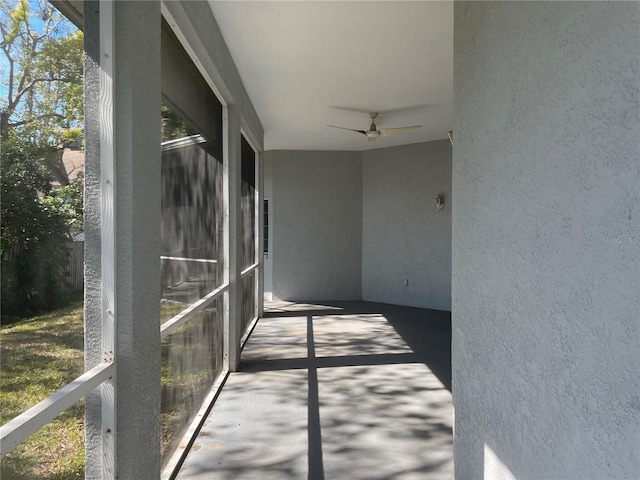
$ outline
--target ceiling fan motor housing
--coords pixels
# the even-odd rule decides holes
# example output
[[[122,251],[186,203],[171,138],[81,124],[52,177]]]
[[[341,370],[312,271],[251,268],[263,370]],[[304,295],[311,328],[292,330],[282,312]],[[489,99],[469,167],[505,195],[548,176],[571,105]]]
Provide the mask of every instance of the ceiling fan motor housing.
[[[376,139],[375,138],[379,137],[381,133],[375,129],[375,125],[372,124],[372,126],[371,130],[366,132],[367,137],[371,139],[372,138]]]
[[[369,132],[377,132],[377,128],[375,124],[375,119],[377,118],[378,114],[377,112],[370,112],[370,116],[372,120],[372,122],[370,125],[369,131],[366,135],[370,138],[379,136],[379,132],[378,135],[369,135]]]

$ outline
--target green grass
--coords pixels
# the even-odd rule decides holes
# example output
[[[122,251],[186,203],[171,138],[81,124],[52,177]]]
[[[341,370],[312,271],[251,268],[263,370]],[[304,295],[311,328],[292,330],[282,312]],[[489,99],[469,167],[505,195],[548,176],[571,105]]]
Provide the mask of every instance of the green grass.
[[[187,305],[180,303],[175,302],[161,301],[161,325],[163,324],[185,309]]]
[[[50,313],[29,318],[0,327],[0,400],[2,407],[0,414],[0,424],[4,424],[76,378],[83,373],[83,322],[82,299],[77,299],[70,306]],[[207,343],[215,333],[201,330],[200,322],[187,322],[162,343],[162,455],[166,455],[176,446],[182,429],[199,400],[199,395],[208,388],[221,367],[213,360]],[[34,434],[4,457],[0,464],[0,476],[1,480],[20,479],[38,479],[63,480],[84,477],[84,403],[82,400]],[[164,322],[182,310],[185,305],[162,303],[161,317]],[[176,368],[184,361],[188,369]]]
[[[83,326],[82,299],[76,299],[68,307],[0,327],[0,400],[2,407],[0,414],[0,424],[4,423],[31,407],[83,373]],[[84,478],[83,402],[78,402],[52,422],[30,437],[3,458],[0,467],[0,477],[4,480],[18,478],[59,479]]]
[[[162,387],[161,412],[161,451],[164,462],[179,445],[183,432],[197,412],[209,389],[222,367],[222,358],[216,357],[216,345],[222,345],[221,326],[217,325],[215,312],[207,309],[180,327],[162,341],[161,373]],[[185,307],[169,303],[163,303],[161,310],[163,317],[179,313]]]

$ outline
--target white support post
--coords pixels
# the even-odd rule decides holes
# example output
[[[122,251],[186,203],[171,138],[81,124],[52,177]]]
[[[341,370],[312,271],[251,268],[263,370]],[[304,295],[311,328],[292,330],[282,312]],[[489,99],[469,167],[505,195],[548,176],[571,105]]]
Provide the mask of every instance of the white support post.
[[[101,280],[102,290],[101,341],[103,361],[115,361],[115,320],[117,316],[115,298],[115,273],[116,209],[115,200],[116,196],[115,169],[114,86],[113,81],[115,64],[113,2],[101,0],[99,24],[100,38],[100,78],[99,82],[100,94],[100,157],[101,225]],[[101,409],[102,479],[115,479],[117,474],[116,457],[116,400],[115,395],[116,379],[112,378],[101,385]]]
[[[161,128],[160,115],[161,91],[161,1],[153,0],[141,2],[114,1],[114,118],[116,165],[115,181],[118,194],[116,198],[115,236],[115,290],[117,314],[116,325],[116,395],[117,413],[116,422],[117,448],[116,452],[117,474],[118,478],[157,479],[161,473],[160,443],[161,360],[160,321],[160,301],[161,167]]]
[[[256,177],[255,181],[256,189],[256,245],[255,252],[256,256],[255,261],[259,265],[256,274],[256,316],[261,317],[264,312],[264,256],[263,252],[264,232],[264,214],[263,210],[264,206],[264,153],[256,153]]]
[[[224,337],[224,367],[230,371],[237,371],[240,361],[241,323],[241,274],[242,264],[240,243],[242,239],[241,234],[241,143],[240,116],[237,106],[233,105],[223,106],[224,174],[225,222],[224,229],[225,272],[224,277],[225,283],[229,283],[229,288],[225,294]]]
[[[100,17],[99,13],[100,1],[84,1],[83,11],[84,51],[85,158],[84,228],[85,232],[84,273],[84,320],[85,370],[89,371],[103,361],[102,324],[102,263],[101,244],[102,214],[101,210],[102,198],[101,186],[100,129],[101,102],[100,97],[101,72],[100,63],[101,50]],[[85,478],[90,479],[108,478],[103,473],[102,404],[102,386],[85,396]]]
[[[86,140],[85,217],[87,226],[85,236],[85,364],[87,369],[106,359],[114,359],[115,375],[100,388],[101,395],[88,394],[86,405],[86,478],[121,478],[154,479],[160,477],[160,344],[159,317],[160,295],[160,41],[160,1],[130,2],[102,0],[85,2],[85,96]]]

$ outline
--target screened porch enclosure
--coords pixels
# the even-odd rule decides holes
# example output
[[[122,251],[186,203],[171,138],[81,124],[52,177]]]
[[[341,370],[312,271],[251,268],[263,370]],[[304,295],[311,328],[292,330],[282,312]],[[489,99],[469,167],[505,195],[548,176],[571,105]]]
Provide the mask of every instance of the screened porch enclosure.
[[[168,322],[171,333],[163,336],[162,347],[161,453],[164,467],[182,453],[189,436],[185,436],[201,408],[208,406],[209,396],[215,384],[229,367],[225,368],[224,317],[226,306],[223,291],[229,279],[225,249],[225,236],[229,227],[224,218],[230,204],[226,198],[223,129],[223,107],[194,65],[167,23],[163,19],[161,51],[162,80],[161,213],[161,323]],[[247,140],[241,135],[240,162],[240,216],[239,255],[241,262],[239,333],[244,335],[252,321],[257,318],[257,294],[255,269],[258,263],[256,243],[257,155]]]
[[[87,374],[78,380],[82,387],[73,398],[85,396],[86,478],[169,478],[177,473],[206,412],[229,373],[239,370],[241,348],[263,308],[263,137],[262,128],[218,31],[211,11],[204,2],[82,2],[85,39],[86,170],[85,345]],[[351,332],[354,336],[376,333],[375,328],[368,332]],[[308,431],[315,436],[319,431],[315,426]]]
[[[455,406],[455,475],[459,478],[632,478],[640,471],[639,442],[638,276],[640,95],[639,2],[441,2],[451,7],[455,146],[452,157],[451,203],[445,194],[444,213],[452,206],[450,237],[438,234],[421,214],[434,211],[435,192],[424,188],[433,177],[417,166],[426,150],[450,148],[444,128],[438,140],[373,150],[265,150],[264,129],[242,80],[263,79],[258,71],[241,76],[212,10],[216,5],[203,1],[59,1],[85,27],[85,374],[36,407],[2,427],[3,453],[79,400],[85,398],[86,478],[156,479],[181,473],[206,476],[217,468],[232,477],[249,467],[281,479],[280,472],[352,479],[361,474],[355,457],[376,463],[388,453],[375,454],[374,423],[385,424],[386,438],[404,437],[399,455],[431,441],[449,449],[449,424],[429,415],[447,411],[448,385],[435,364],[412,347],[411,340],[376,311],[352,312],[291,305],[266,317],[245,354],[246,368],[240,363],[242,344],[263,309],[263,215],[265,155],[273,157],[268,243],[274,295],[312,295],[317,284],[336,295],[389,295],[376,300],[393,303],[424,291],[413,286],[435,277],[419,258],[445,264],[431,246],[448,246],[452,262],[438,280],[448,285],[453,318],[451,384]],[[226,463],[211,465],[205,450],[219,448],[206,440],[185,460],[192,435],[206,418],[226,432]],[[242,462],[249,440],[260,437],[266,450],[277,431],[298,434],[282,451]],[[450,462],[443,455],[391,474],[422,479],[441,468],[446,479]],[[219,404],[222,414],[204,417],[225,378],[240,381]],[[269,27],[256,7],[270,2],[220,2],[224,8],[250,7],[256,25]],[[321,228],[313,229],[292,214],[316,205]],[[232,429],[244,401],[259,410],[244,409],[244,426],[259,428],[273,419],[275,430]],[[402,38],[403,28],[381,15],[379,28]],[[290,413],[270,392],[284,384],[283,395],[297,407]],[[417,42],[420,57],[410,58],[416,66],[435,41]],[[279,100],[268,97],[261,113],[265,120]],[[329,232],[350,248],[338,249],[324,240]],[[310,75],[307,84],[319,92],[322,75]],[[398,395],[410,375],[417,379],[406,396]],[[415,400],[439,405],[416,412],[411,403]],[[396,265],[421,273],[414,284]],[[323,2],[276,2],[305,9]],[[282,76],[269,84],[291,86],[280,69],[269,70]],[[372,57],[361,51],[341,67]],[[411,157],[408,169],[397,168],[399,157]],[[400,231],[408,211],[418,219]],[[225,33],[230,38],[241,29],[238,21]],[[426,75],[404,75],[420,85]],[[297,50],[298,59],[318,50]],[[365,330],[342,328],[359,322]],[[312,128],[309,143],[321,139]],[[398,410],[393,398],[407,400]],[[395,420],[409,423],[396,430]],[[176,136],[162,138],[172,128]]]
[[[87,364],[100,360],[110,325],[114,330],[116,376],[86,399],[86,474],[88,478],[111,478],[117,471],[120,478],[156,478],[173,475],[191,437],[228,373],[237,369],[243,337],[256,320],[261,306],[259,226],[261,127],[254,112],[236,107],[239,91],[214,88],[215,73],[201,64],[184,34],[196,19],[190,6],[174,1],[161,6],[159,2],[85,2],[83,16],[87,48],[86,91],[100,91],[100,95],[87,95],[88,116],[87,121],[87,177],[102,187],[97,203],[88,204],[88,213],[96,220],[87,249],[91,284],[87,292],[87,338],[94,347],[87,353]],[[156,284],[127,279],[135,265],[146,264],[144,277],[158,279]],[[111,247],[125,257],[109,258]],[[148,28],[140,29],[140,18],[149,19]],[[117,409],[113,409],[112,398],[117,398]],[[136,77],[135,85],[124,79]],[[205,4],[194,5],[199,12]]]

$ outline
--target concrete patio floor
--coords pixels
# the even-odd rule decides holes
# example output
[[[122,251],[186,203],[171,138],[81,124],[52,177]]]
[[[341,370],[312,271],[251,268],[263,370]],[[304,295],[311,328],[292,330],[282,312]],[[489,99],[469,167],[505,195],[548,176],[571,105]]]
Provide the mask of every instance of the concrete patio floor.
[[[309,304],[273,302],[265,305],[265,315],[258,323],[243,351],[240,371],[230,375],[178,475],[178,479],[349,479],[453,479],[452,448],[452,419],[450,351],[450,313],[430,310],[364,302],[328,302]]]

